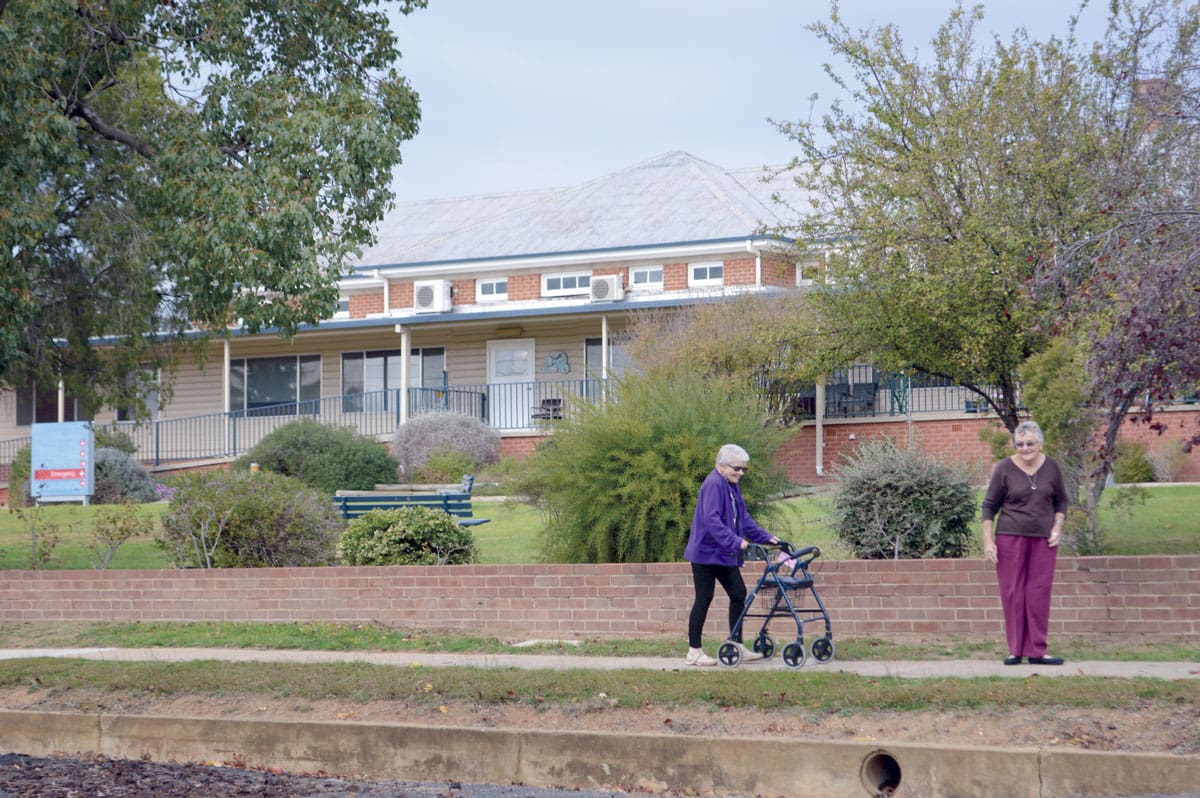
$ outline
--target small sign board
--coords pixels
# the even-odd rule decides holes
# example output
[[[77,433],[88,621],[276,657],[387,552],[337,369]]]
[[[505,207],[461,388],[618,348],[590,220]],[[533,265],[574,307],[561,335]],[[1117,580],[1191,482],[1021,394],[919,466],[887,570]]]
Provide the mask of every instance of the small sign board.
[[[90,422],[35,423],[32,427],[30,487],[29,495],[38,503],[51,502],[80,501],[85,505],[94,491],[94,435]]]

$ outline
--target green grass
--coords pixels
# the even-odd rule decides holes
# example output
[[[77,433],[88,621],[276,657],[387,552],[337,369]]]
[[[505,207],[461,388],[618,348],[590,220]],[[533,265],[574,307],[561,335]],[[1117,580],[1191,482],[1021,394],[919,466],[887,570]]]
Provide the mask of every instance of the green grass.
[[[568,655],[678,657],[680,644],[678,637],[555,641],[527,645],[523,641],[464,635],[431,634],[368,624],[210,622],[189,623],[122,623],[0,624],[0,647],[17,648],[57,647],[62,648],[110,647],[131,648],[174,647],[207,648],[211,647],[343,651],[409,651],[463,653],[544,653]],[[997,660],[1004,655],[999,643],[942,638],[932,643],[898,643],[872,638],[836,640],[838,660],[928,660],[973,659]],[[1092,660],[1145,661],[1200,661],[1200,641],[1148,641],[1135,644],[1058,640],[1054,649],[1073,661]],[[713,650],[720,640],[706,641]]]
[[[181,695],[224,697],[264,695],[305,700],[338,699],[348,702],[405,701],[430,708],[452,701],[481,705],[569,706],[584,709],[593,701],[597,707],[708,706],[715,710],[736,708],[781,709],[818,715],[869,714],[879,712],[953,711],[1021,707],[1023,711],[1056,707],[1142,708],[1156,705],[1185,706],[1195,702],[1195,685],[1185,680],[1109,679],[1082,676],[1070,679],[920,679],[868,678],[837,672],[736,671],[564,670],[396,667],[360,663],[322,664],[197,662],[173,663],[127,663],[37,658],[0,662],[0,688],[50,691],[60,703],[72,693],[167,697]]]
[[[1114,513],[1111,507],[1118,490],[1106,490],[1102,520],[1107,553],[1115,555],[1181,554],[1200,552],[1200,486],[1163,485],[1145,488],[1145,502],[1134,505],[1128,515]],[[543,541],[543,527],[538,513],[529,506],[503,501],[475,501],[473,509],[477,517],[490,519],[490,523],[472,528],[480,548],[483,564],[516,564],[539,562]],[[774,532],[796,544],[819,546],[825,559],[841,559],[849,556],[825,523],[830,511],[829,493],[788,499],[774,504],[777,515],[767,526]],[[53,551],[49,567],[59,569],[91,569],[96,556],[87,550],[97,506],[54,505],[27,512],[58,528],[60,541]],[[30,564],[30,538],[27,523],[11,510],[0,512],[0,568],[28,568]],[[120,546],[110,568],[149,569],[171,567],[165,555],[150,539],[138,539]],[[142,505],[144,511],[159,517],[167,505],[158,503]],[[979,543],[976,535],[972,551],[977,556]]]

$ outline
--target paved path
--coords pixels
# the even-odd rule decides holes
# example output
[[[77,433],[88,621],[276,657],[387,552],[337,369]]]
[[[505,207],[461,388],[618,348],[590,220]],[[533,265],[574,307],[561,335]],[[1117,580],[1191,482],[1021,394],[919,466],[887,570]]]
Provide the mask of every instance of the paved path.
[[[276,650],[208,648],[114,648],[99,647],[64,649],[0,649],[0,659],[55,657],[115,661],[151,661],[172,662],[202,660],[313,663],[354,662],[401,666],[554,669],[589,669],[612,670],[626,669],[723,671],[724,667],[688,668],[682,658],[642,657],[609,657],[533,654],[469,654],[405,652]],[[1062,666],[1005,666],[997,661],[977,660],[881,661],[835,661],[821,665],[810,659],[801,671],[834,671],[877,677],[918,678],[971,678],[994,677],[1023,678],[1035,674],[1048,677],[1091,676],[1118,678],[1142,677],[1167,680],[1200,679],[1200,662],[1136,662],[1090,661],[1069,662]],[[769,661],[742,664],[740,668],[759,670],[788,670],[778,656]]]

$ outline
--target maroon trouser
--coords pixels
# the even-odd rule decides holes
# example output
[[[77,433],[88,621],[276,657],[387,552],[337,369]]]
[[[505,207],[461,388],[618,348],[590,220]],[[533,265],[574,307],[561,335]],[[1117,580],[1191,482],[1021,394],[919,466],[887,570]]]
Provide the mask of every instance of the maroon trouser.
[[[997,550],[997,571],[1009,653],[1017,656],[1041,657],[1046,654],[1051,592],[1058,548],[1048,546],[1048,539],[1002,534],[996,534],[995,539]]]

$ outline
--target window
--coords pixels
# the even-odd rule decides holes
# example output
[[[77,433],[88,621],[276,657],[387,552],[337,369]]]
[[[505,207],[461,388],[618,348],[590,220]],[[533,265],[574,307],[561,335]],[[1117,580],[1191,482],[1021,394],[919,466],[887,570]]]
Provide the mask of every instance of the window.
[[[333,315],[333,319],[338,319],[349,318],[350,314],[350,302],[349,297],[343,296],[339,298],[337,309]]]
[[[561,273],[542,276],[542,296],[567,296],[587,294],[590,286],[590,272],[580,273]]]
[[[477,302],[490,302],[507,300],[507,278],[482,280],[477,280],[477,285],[476,296]]]
[[[659,266],[635,268],[630,270],[630,277],[633,290],[662,290],[663,286],[663,269],[660,264]]]
[[[592,378],[599,378],[602,373],[602,338],[585,338],[585,373]],[[625,352],[610,339],[608,349],[610,361],[607,373],[609,377],[619,377],[625,374],[628,363],[628,358]]]
[[[689,287],[700,287],[719,286],[723,285],[723,262],[705,262],[689,264]]]
[[[293,415],[299,412],[316,412],[320,396],[320,355],[304,355],[283,357],[235,359],[231,361],[230,388],[230,407],[233,412],[251,415]]]
[[[415,387],[437,388],[444,387],[445,383],[446,356],[444,347],[426,347],[422,348],[413,348],[411,352],[412,356],[410,368],[410,384]]]
[[[15,422],[17,426],[30,426],[34,423],[55,423],[61,421],[58,417],[58,388],[41,389],[35,384],[16,391],[16,417]],[[81,421],[81,408],[78,400],[68,394],[65,399],[63,421]]]
[[[151,369],[142,369],[140,375],[130,375],[126,381],[127,387],[135,387],[140,391],[142,400],[145,406],[146,418],[153,420],[158,418],[160,396],[158,386],[158,371]],[[136,408],[131,404],[123,405],[117,407],[116,416],[118,421],[132,421],[137,420]]]
[[[351,353],[343,353],[342,358],[342,397],[343,412],[380,411],[389,409],[390,392],[399,388],[402,350],[396,349]]]

